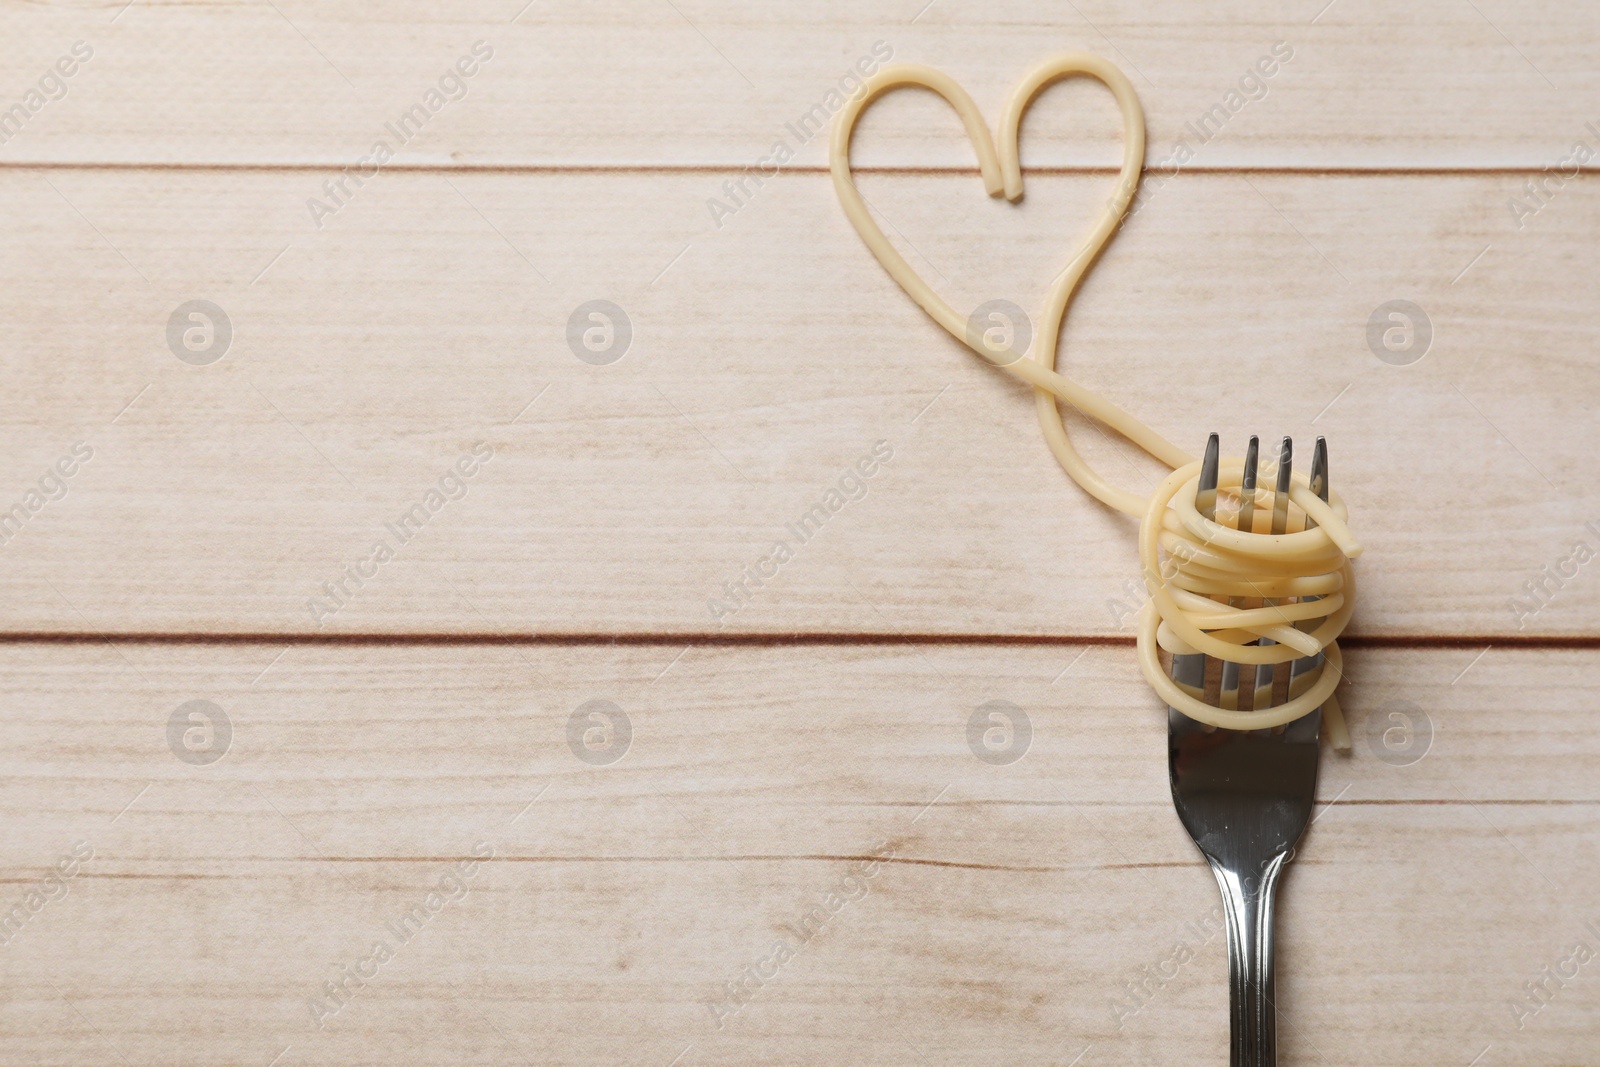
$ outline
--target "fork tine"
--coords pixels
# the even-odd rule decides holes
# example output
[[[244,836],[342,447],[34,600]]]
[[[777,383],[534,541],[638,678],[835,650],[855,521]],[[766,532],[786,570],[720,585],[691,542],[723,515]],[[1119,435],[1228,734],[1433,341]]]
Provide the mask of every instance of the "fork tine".
[[[1292,438],[1284,436],[1280,449],[1280,458],[1275,491],[1272,525],[1272,533],[1277,536],[1286,532],[1288,512],[1289,497],[1292,481]]]
[[[1325,502],[1329,498],[1329,479],[1327,451],[1325,437],[1319,436],[1316,442],[1308,481],[1313,492]],[[1299,658],[1291,662],[1290,681],[1318,668],[1325,658],[1320,652],[1314,655]],[[1299,624],[1302,629],[1313,629],[1320,620],[1313,619]],[[1320,726],[1320,718],[1317,712],[1307,714],[1305,720],[1314,720]],[[1306,529],[1315,528],[1316,522],[1307,515]],[[1291,729],[1296,724],[1288,724]],[[1320,599],[1312,597],[1306,600]]]
[[[1241,488],[1241,502],[1236,528],[1241,531],[1252,532],[1254,523],[1254,496],[1258,480],[1259,458],[1259,438],[1253,434],[1249,439],[1245,459]]]
[[[1213,432],[1209,438],[1202,462],[1202,469],[1199,477],[1196,499],[1196,506],[1201,515],[1214,521],[1220,458],[1219,436]],[[1181,684],[1203,689],[1206,684],[1206,669],[1207,657],[1202,653],[1173,655],[1170,670],[1172,678]],[[1182,716],[1179,712],[1173,711],[1172,716]]]
[[[1220,456],[1219,436],[1213,432],[1209,438],[1206,450],[1203,458],[1196,499],[1197,508],[1202,516],[1215,522],[1216,489],[1218,484]]]
[[[1292,482],[1292,439],[1284,436],[1280,448],[1280,455],[1272,507],[1271,534],[1280,535],[1286,532],[1288,513],[1288,497]],[[1277,665],[1264,665],[1257,666],[1255,678],[1255,689],[1268,692],[1269,704],[1279,701],[1277,681],[1278,676]],[[1262,638],[1259,643],[1263,645],[1274,644],[1270,639]],[[1262,601],[1264,606],[1269,606],[1277,602],[1271,599]],[[1286,671],[1284,673],[1285,688],[1288,680]]]
[[[1246,532],[1252,531],[1255,511],[1254,498],[1257,485],[1259,460],[1259,438],[1253,434],[1249,439],[1245,457],[1240,490],[1240,502],[1235,529]],[[1221,692],[1238,691],[1240,686],[1240,664],[1225,660],[1222,666]],[[1245,607],[1244,598],[1229,598],[1233,607]],[[1243,702],[1246,694],[1240,691],[1235,706],[1244,711]]]
[[[1325,437],[1319,436],[1316,442],[1312,466],[1309,480],[1312,491],[1324,501],[1328,501],[1328,463]],[[1308,520],[1308,528],[1314,527],[1314,521]]]

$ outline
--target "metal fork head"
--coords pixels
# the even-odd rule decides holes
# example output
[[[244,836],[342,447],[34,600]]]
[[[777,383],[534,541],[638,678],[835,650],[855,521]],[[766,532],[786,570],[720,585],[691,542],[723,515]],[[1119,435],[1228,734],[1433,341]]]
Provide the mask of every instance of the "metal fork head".
[[[1246,847],[1259,862],[1269,854],[1287,852],[1303,831],[1313,806],[1321,712],[1312,712],[1278,730],[1240,731],[1212,728],[1169,708],[1169,769],[1174,800],[1181,820],[1208,859],[1239,856]],[[1220,443],[1215,433],[1210,438],[1202,466],[1197,501],[1206,517],[1215,519]],[[1207,656],[1197,654],[1174,656],[1171,673],[1176,681],[1199,687],[1205,682]],[[1293,456],[1287,439],[1283,446],[1272,514],[1286,513],[1289,468]],[[1311,478],[1314,489],[1326,497],[1326,448],[1320,437]],[[1253,489],[1257,475],[1248,462],[1257,454],[1250,449],[1243,481]],[[1252,508],[1241,508],[1241,520],[1248,523]],[[1236,832],[1245,825],[1255,828],[1248,835]]]
[[[1279,875],[1310,820],[1314,804],[1319,752],[1320,709],[1275,730],[1239,731],[1209,727],[1169,707],[1169,771],[1173,801],[1181,822],[1209,863],[1221,889],[1229,935],[1233,1066],[1270,1067],[1275,1064],[1274,973],[1272,946],[1273,895]],[[1196,501],[1203,515],[1215,520],[1220,443],[1213,433],[1206,449]],[[1209,690],[1206,655],[1174,655],[1170,674],[1181,683]],[[1291,455],[1288,439],[1284,440],[1273,506],[1273,533],[1281,533],[1279,515],[1286,517]],[[1310,481],[1314,490],[1327,499],[1326,447],[1319,437]],[[1256,483],[1256,441],[1252,437],[1243,478],[1244,487],[1252,493]],[[1222,692],[1237,691],[1238,668],[1222,672]],[[1253,521],[1254,502],[1252,498],[1239,509],[1239,528]],[[1321,657],[1306,657],[1293,662],[1293,674],[1313,668]],[[1258,689],[1264,675],[1252,674]]]

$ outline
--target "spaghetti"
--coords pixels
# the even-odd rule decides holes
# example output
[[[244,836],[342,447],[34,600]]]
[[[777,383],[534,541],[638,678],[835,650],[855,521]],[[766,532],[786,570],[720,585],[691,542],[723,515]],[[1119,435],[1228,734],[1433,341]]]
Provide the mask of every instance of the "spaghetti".
[[[1335,746],[1348,747],[1348,736],[1334,695],[1343,665],[1336,640],[1350,618],[1355,597],[1350,562],[1361,550],[1346,522],[1347,509],[1336,492],[1321,500],[1303,473],[1294,475],[1289,494],[1291,533],[1265,534],[1232,528],[1201,513],[1197,505],[1201,463],[1125,410],[1055,371],[1062,321],[1076,288],[1121,223],[1139,185],[1145,149],[1144,117],[1135,90],[1118,68],[1097,56],[1077,53],[1054,57],[1027,76],[1006,103],[996,143],[971,97],[947,75],[926,66],[906,64],[882,68],[843,107],[831,134],[830,165],[835,190],[847,217],[890,276],[943,328],[986,359],[1035,388],[1037,417],[1047,444],[1065,472],[1103,504],[1140,518],[1139,560],[1150,599],[1140,613],[1137,647],[1142,673],[1166,704],[1203,723],[1232,730],[1279,727],[1321,706]],[[890,244],[855,187],[850,162],[851,138],[859,117],[874,100],[897,87],[924,87],[944,97],[960,118],[976,153],[986,192],[1016,202],[1023,194],[1017,139],[1022,117],[1037,94],[1052,83],[1082,73],[1109,87],[1123,115],[1124,151],[1117,187],[1082,246],[1049,289],[1035,342],[1025,357],[1004,363],[968,332],[966,319],[937,294]],[[1239,664],[1278,664],[1321,653],[1322,667],[1297,677],[1285,703],[1260,707],[1270,693],[1257,692],[1251,708],[1235,708],[1237,693],[1222,694],[1217,705],[1204,700],[1200,688],[1175,682],[1162,668],[1157,649],[1176,655],[1198,653]],[[1174,469],[1148,499],[1106,481],[1075,451],[1058,405],[1064,402],[1129,439]],[[1219,496],[1241,509],[1244,463],[1232,458],[1219,465]]]

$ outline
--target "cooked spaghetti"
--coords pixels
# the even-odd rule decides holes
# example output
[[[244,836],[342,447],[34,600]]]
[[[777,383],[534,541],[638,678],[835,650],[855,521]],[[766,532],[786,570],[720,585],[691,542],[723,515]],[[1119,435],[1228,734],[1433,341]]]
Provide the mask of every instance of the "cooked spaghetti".
[[[1336,492],[1323,501],[1303,474],[1294,475],[1285,534],[1238,530],[1201,513],[1196,503],[1201,463],[1134,416],[1055,370],[1064,315],[1076,288],[1120,224],[1138,188],[1145,148],[1144,118],[1135,90],[1117,67],[1091,54],[1067,54],[1046,62],[1019,84],[1006,105],[995,143],[976,105],[961,87],[940,71],[917,65],[896,65],[879,70],[841,110],[832,132],[830,166],[837,195],[849,220],[893,279],[942,327],[986,359],[1034,387],[1040,429],[1060,465],[1083,489],[1110,507],[1140,518],[1139,560],[1150,599],[1141,611],[1137,641],[1140,669],[1169,706],[1212,726],[1233,729],[1275,728],[1322,707],[1334,745],[1348,747],[1347,733],[1334,696],[1343,665],[1336,640],[1350,618],[1354,600],[1350,560],[1361,551],[1346,522],[1347,510]],[[975,149],[988,195],[1018,201],[1023,193],[1017,141],[1022,117],[1037,93],[1054,82],[1080,73],[1098,79],[1111,90],[1122,112],[1125,146],[1117,188],[1084,242],[1047,294],[1036,339],[1028,355],[1005,362],[968,332],[966,319],[930,288],[886,239],[854,185],[849,156],[853,130],[861,114],[878,97],[898,87],[924,87],[942,96],[957,112]],[[1251,708],[1236,708],[1237,690],[1208,703],[1201,689],[1173,681],[1159,661],[1158,648],[1176,655],[1199,653],[1238,664],[1273,665],[1322,654],[1321,667],[1296,677],[1285,702],[1267,707],[1271,687],[1255,691]],[[1142,447],[1174,469],[1149,498],[1110,484],[1084,462],[1070,440],[1058,405],[1063,401]],[[1243,461],[1229,458],[1219,465],[1218,497],[1237,509],[1272,512],[1269,490],[1262,510],[1242,497]]]

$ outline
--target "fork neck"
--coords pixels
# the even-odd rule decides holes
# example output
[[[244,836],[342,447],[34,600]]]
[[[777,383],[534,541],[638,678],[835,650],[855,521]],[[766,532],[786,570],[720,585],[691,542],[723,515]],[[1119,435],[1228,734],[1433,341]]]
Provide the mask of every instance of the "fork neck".
[[[1211,867],[1221,889],[1228,932],[1231,1020],[1231,1067],[1276,1067],[1275,991],[1273,937],[1274,898],[1278,881],[1289,855],[1282,852],[1264,864],[1258,874],[1247,871],[1229,870],[1212,860]]]

